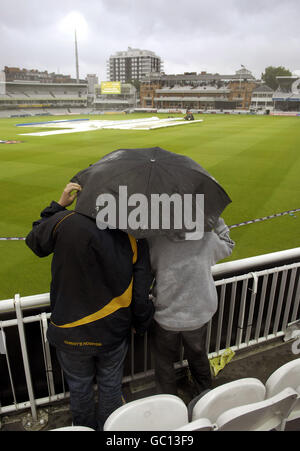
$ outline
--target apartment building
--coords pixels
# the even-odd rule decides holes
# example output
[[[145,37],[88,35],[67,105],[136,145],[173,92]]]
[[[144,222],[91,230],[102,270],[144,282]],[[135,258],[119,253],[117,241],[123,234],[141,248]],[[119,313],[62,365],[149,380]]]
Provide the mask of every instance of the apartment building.
[[[117,52],[113,55],[111,55],[107,63],[107,79],[111,81],[120,81],[123,83],[129,83],[135,80],[139,80],[147,74],[161,72],[162,68],[162,62],[161,58],[151,51],[146,50],[134,49],[129,46],[127,51],[121,51]]]
[[[30,69],[15,67],[11,67],[5,66],[4,70],[6,82],[10,82],[21,81],[25,82],[50,83],[76,83],[76,79],[72,79],[70,75],[65,75],[52,72],[53,73],[48,73],[48,71],[40,71],[36,69]],[[86,83],[86,81],[80,78],[79,83]]]

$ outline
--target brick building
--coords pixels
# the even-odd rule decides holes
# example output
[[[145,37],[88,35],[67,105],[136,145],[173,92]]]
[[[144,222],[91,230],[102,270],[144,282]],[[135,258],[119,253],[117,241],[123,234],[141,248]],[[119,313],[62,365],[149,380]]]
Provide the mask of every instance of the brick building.
[[[188,73],[173,75],[169,75],[162,73],[156,73],[148,74],[141,79],[140,92],[140,106],[143,108],[163,108],[208,109],[249,109],[251,102],[251,97],[253,89],[259,85],[252,73],[245,68],[243,68],[230,75],[210,74],[203,72],[199,74],[195,73]]]
[[[7,82],[24,81],[28,81],[44,83],[76,83],[76,79],[72,79],[70,75],[57,74],[53,72],[48,74],[48,71],[39,71],[35,69],[30,69],[30,70],[23,68],[21,69],[17,67],[11,67],[5,66],[4,69],[5,77]],[[86,83],[86,80],[79,80],[80,83]]]

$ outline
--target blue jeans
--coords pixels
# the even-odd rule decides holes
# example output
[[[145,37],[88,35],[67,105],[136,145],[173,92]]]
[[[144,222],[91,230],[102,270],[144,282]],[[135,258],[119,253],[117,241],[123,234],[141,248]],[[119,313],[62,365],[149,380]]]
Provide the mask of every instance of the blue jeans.
[[[71,353],[57,349],[57,356],[69,387],[70,395],[70,407],[73,421],[73,425],[87,426],[97,430],[103,430],[103,426],[109,415],[123,404],[122,399],[122,388],[123,366],[128,347],[127,340],[123,340],[122,344],[110,351],[97,351],[93,354],[88,355],[81,353]],[[98,388],[98,407],[96,404],[94,386],[96,381]]]

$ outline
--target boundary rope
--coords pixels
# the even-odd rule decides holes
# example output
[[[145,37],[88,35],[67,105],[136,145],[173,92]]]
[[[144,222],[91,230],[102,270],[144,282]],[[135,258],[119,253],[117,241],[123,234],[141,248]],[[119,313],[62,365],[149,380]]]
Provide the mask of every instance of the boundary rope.
[[[228,226],[230,230],[231,229],[235,228],[254,223],[260,222],[274,218],[282,216],[289,214],[293,216],[293,213],[298,212],[300,211],[300,208],[296,209],[290,210],[284,212],[278,213],[271,215],[251,220],[246,221]],[[0,241],[23,241],[27,238],[23,237],[0,237]]]

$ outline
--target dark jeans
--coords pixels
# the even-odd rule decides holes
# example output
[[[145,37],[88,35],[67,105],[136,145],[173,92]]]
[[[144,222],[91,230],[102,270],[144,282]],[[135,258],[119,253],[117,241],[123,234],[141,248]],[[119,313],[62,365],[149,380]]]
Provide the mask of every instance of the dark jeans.
[[[178,360],[178,355],[181,343],[181,339],[184,347],[185,355],[187,359],[190,371],[200,393],[204,390],[211,388],[212,381],[209,362],[206,351],[205,344],[206,333],[207,327],[205,326],[197,330],[176,332],[166,330],[159,326],[155,321],[151,334],[154,358],[155,376],[157,388],[160,393],[164,393],[177,395],[176,376],[174,366],[175,361]]]
[[[106,420],[111,413],[123,404],[122,399],[122,389],[123,365],[128,346],[126,339],[121,345],[110,351],[97,351],[92,355],[88,355],[80,352],[76,353],[70,353],[57,349],[57,356],[64,373],[70,392],[70,407],[73,421],[73,425],[87,426],[97,430],[102,430]],[[96,407],[94,385],[97,381],[98,391],[98,407]]]

